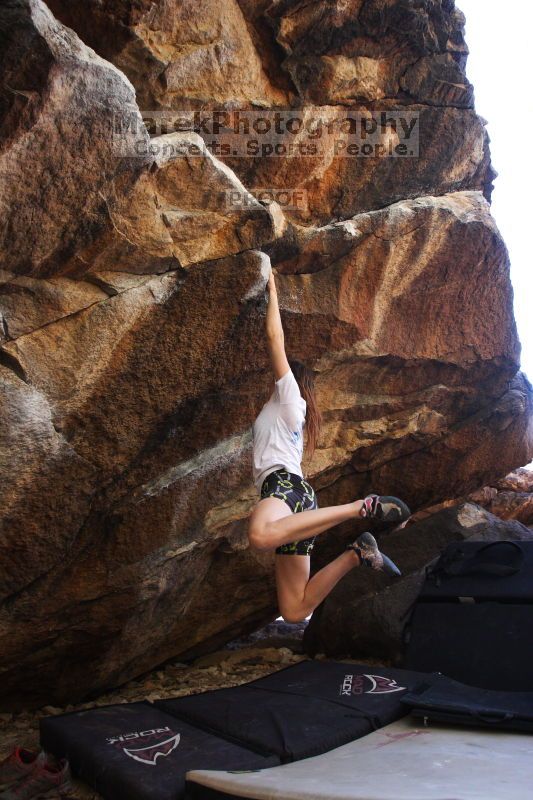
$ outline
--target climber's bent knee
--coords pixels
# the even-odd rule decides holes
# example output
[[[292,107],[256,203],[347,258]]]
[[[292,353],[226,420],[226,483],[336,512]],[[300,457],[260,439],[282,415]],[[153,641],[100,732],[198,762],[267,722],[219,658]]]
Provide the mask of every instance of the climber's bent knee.
[[[274,550],[276,545],[272,540],[269,530],[270,523],[289,515],[292,513],[290,507],[282,500],[278,498],[266,497],[259,501],[250,516],[247,533],[248,539],[251,549],[258,551],[263,551]]]
[[[249,544],[251,549],[257,552],[272,550],[274,550],[275,547],[268,534],[267,525],[261,518],[250,519],[247,533]]]
[[[268,543],[268,537],[265,536],[262,530],[250,529],[248,531],[248,540],[250,549],[256,552],[262,552],[275,549],[273,545]]]
[[[300,609],[288,607],[280,607],[279,611],[283,619],[286,623],[293,624],[305,621],[306,617],[311,613],[310,609],[305,608],[301,607]]]

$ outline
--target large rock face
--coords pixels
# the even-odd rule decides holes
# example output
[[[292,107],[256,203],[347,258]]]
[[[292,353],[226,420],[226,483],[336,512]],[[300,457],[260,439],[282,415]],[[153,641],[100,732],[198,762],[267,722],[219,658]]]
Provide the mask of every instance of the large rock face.
[[[197,3],[7,0],[0,9],[2,93],[0,97],[0,389],[2,397],[2,492],[0,546],[0,692],[2,706],[73,701],[136,676],[171,657],[202,653],[277,616],[271,554],[255,555],[247,548],[246,523],[257,497],[251,481],[251,425],[271,387],[272,377],[263,338],[269,257],[278,270],[278,292],[289,354],[313,365],[324,427],[313,462],[302,465],[322,505],[350,500],[370,490],[401,494],[415,510],[478,489],[531,459],[531,386],[520,372],[507,251],[489,211],[493,173],[484,124],[473,109],[472,90],[465,77],[464,18],[451,2],[247,2]],[[148,133],[140,111],[218,110],[226,112],[225,135],[237,113],[284,110],[306,122],[330,122],[334,131],[347,113],[410,112],[420,120],[418,156],[336,156],[335,138],[326,138],[316,155],[256,156],[212,153],[205,129]],[[260,199],[260,188],[279,200],[282,188],[304,196],[305,203],[286,206]],[[326,536],[316,549],[320,560],[327,552]],[[285,129],[279,144],[293,140]]]

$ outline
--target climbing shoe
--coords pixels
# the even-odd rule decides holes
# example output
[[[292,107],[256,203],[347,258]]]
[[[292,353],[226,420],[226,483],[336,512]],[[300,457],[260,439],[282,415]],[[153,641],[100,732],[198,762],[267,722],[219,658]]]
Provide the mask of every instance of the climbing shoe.
[[[5,789],[27,776],[37,767],[42,766],[46,761],[46,755],[44,751],[36,752],[16,745],[11,752],[5,759],[0,762],[0,791]]]
[[[387,574],[396,576],[400,576],[401,572],[391,559],[381,552],[374,537],[369,532],[365,532],[356,539],[354,543],[346,545],[346,549],[354,550],[359,557],[361,565],[367,566],[375,570],[383,571]]]
[[[409,518],[411,514],[410,510],[406,504],[398,498],[391,496],[383,496],[372,494],[364,498],[362,507],[359,515],[364,518],[371,518],[386,522],[401,522]]]
[[[34,763],[34,767],[26,776],[14,783],[4,791],[0,793],[0,800],[29,800],[33,798],[37,800],[48,798],[54,800],[65,797],[67,790],[71,789],[71,778],[69,765],[67,759],[61,759],[56,762],[45,756],[45,760]]]

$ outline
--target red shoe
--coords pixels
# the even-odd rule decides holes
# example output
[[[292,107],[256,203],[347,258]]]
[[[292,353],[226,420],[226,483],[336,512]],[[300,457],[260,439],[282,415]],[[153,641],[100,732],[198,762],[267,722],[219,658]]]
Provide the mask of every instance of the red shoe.
[[[65,792],[71,788],[71,778],[69,765],[67,759],[61,759],[56,762],[49,760],[47,755],[44,763],[38,762],[27,776],[0,794],[0,800],[39,800],[47,798],[54,799],[64,796]]]
[[[0,790],[3,790],[30,774],[36,767],[44,765],[47,759],[44,751],[36,752],[16,745],[12,751],[4,760],[0,762]]]

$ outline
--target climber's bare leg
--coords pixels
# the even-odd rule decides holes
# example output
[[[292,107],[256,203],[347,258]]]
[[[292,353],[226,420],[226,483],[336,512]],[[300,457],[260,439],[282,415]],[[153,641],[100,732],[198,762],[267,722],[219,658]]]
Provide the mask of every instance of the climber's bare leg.
[[[298,622],[310,615],[345,574],[360,564],[359,558],[353,550],[347,550],[310,578],[310,556],[275,554],[275,565],[278,605],[281,614],[286,622]]]
[[[292,513],[291,509],[281,498],[267,497],[259,501],[250,515],[248,531],[248,537],[252,548],[258,550],[267,550],[274,549],[281,545],[313,537],[340,523],[350,519],[359,519],[363,501],[359,500],[347,504],[306,510],[296,513]]]

